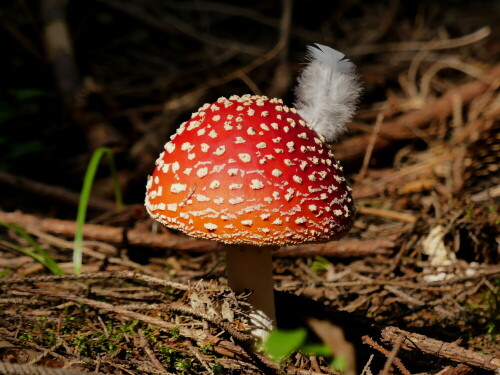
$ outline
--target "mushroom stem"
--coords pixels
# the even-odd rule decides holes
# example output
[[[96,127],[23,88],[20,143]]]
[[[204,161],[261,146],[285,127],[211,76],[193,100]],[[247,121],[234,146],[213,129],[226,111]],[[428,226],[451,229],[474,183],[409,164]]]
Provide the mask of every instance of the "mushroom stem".
[[[257,315],[264,315],[267,321],[263,325],[269,330],[276,326],[275,306],[274,299],[272,254],[273,246],[233,245],[226,245],[227,253],[227,273],[229,286],[234,292],[238,293],[243,292],[245,289],[253,291],[249,297],[249,301],[255,309],[254,314],[250,314],[252,318],[252,323],[259,325]]]

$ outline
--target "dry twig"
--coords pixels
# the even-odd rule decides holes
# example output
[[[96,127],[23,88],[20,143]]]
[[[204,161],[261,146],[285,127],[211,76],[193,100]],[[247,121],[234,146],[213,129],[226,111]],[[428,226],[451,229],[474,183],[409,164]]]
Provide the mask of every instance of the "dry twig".
[[[392,354],[388,350],[384,348],[368,336],[363,336],[362,339],[363,343],[368,345],[375,349],[381,353],[388,358],[392,357]],[[401,371],[403,375],[411,375],[410,373],[403,364],[402,361],[398,358],[392,358],[392,363]]]
[[[466,349],[455,343],[449,343],[439,340],[433,339],[423,335],[409,332],[400,329],[396,327],[386,327],[382,332],[382,339],[385,341],[395,345],[401,335],[404,337],[401,347],[406,350],[419,350],[425,353],[452,360],[456,362],[473,366],[488,370],[498,370],[500,367],[500,358]]]

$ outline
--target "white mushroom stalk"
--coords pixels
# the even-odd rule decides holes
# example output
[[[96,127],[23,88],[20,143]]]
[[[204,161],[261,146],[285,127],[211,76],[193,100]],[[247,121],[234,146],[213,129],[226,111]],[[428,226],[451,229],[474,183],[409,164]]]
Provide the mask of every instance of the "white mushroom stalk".
[[[272,254],[274,247],[270,246],[234,245],[226,245],[227,263],[227,270],[228,284],[231,289],[237,293],[248,291],[252,292],[248,299],[254,309],[248,313],[252,327],[251,331],[253,336],[263,340],[267,336],[267,332],[276,327],[276,319],[274,299],[274,290]]]
[[[300,115],[320,134],[329,142],[335,141],[340,135],[346,131],[346,124],[354,114],[359,96],[361,92],[361,85],[355,71],[355,65],[348,59],[344,59],[344,54],[327,46],[317,44],[308,47],[308,56],[309,62],[298,78],[298,85],[295,89],[296,99],[295,105]]]

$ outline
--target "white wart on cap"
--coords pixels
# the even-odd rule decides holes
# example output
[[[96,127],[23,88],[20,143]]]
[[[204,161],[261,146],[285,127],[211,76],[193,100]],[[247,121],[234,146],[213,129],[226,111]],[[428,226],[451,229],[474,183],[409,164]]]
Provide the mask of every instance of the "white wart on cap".
[[[308,242],[326,241],[340,237],[350,229],[353,219],[353,202],[340,166],[320,135],[310,127],[294,108],[286,107],[281,100],[258,96],[245,95],[241,97],[219,98],[214,104],[206,104],[193,114],[190,120],[182,124],[166,145],[156,162],[156,168],[148,180],[145,206],[151,216],[168,227],[182,231],[191,236],[218,240],[227,243],[241,243],[255,245],[283,245]]]

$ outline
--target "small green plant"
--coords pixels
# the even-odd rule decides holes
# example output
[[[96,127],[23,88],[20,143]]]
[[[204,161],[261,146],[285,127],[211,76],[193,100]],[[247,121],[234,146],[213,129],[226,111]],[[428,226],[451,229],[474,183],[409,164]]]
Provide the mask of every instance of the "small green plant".
[[[333,267],[333,265],[330,261],[325,258],[321,256],[316,256],[314,259],[313,263],[311,265],[311,269],[315,272],[320,275],[326,272]]]
[[[469,218],[472,218],[473,217],[474,207],[472,206],[467,206],[466,210],[465,211],[465,216]]]
[[[171,333],[172,337],[176,338],[180,338],[181,336],[179,330],[179,328],[176,324],[171,331]]]
[[[36,341],[37,344],[47,346],[52,346],[56,344],[57,340],[57,335],[54,329],[53,325],[48,323],[48,319],[45,317],[41,317],[38,319],[38,323],[33,326],[33,330],[38,333]]]
[[[84,178],[78,209],[76,221],[77,225],[75,233],[73,257],[74,271],[77,275],[81,272],[82,260],[83,228],[85,222],[88,203],[95,175],[100,161],[104,155],[108,156],[110,169],[113,181],[116,203],[119,210],[123,205],[121,192],[112,152],[109,148],[102,147],[95,150],[90,161]]]
[[[481,304],[486,307],[484,311],[487,319],[486,328],[487,333],[493,338],[491,339],[496,339],[498,334],[500,333],[500,278],[495,278],[490,281],[494,289],[489,289],[483,293],[481,300]]]
[[[212,368],[214,375],[222,375],[224,372],[224,368],[220,362],[216,360]]]
[[[205,345],[201,345],[200,347],[202,351],[204,354],[208,354],[210,353],[212,349],[212,345],[209,343]]]
[[[158,330],[153,329],[153,327],[149,326],[146,328],[142,329],[142,332],[148,341],[155,343],[158,341],[157,334],[158,334]]]
[[[16,88],[18,89],[13,89],[9,90],[9,94],[19,102],[24,102],[42,97],[47,96],[48,92],[42,89],[38,88]]]
[[[92,342],[88,335],[82,334],[77,335],[71,342],[77,349],[79,354],[86,357],[90,357],[92,353]]]
[[[119,328],[119,331],[124,334],[128,334],[130,335],[134,333],[137,329],[137,324],[138,326],[139,322],[138,320],[130,320],[122,323]]]
[[[159,348],[160,353],[165,357],[162,358],[162,362],[167,363],[174,363],[175,361],[176,356],[176,352],[171,348],[166,347],[162,345],[160,345]]]
[[[494,334],[497,329],[495,328],[497,327],[495,323],[491,322],[486,325],[487,330],[487,334],[491,335],[495,335]]]
[[[34,250],[29,250],[23,247],[14,244],[10,244],[11,248],[22,253],[31,257],[43,265],[54,274],[59,275],[65,274],[64,273],[55,260],[40,246],[36,240],[32,237],[22,228],[15,224],[10,225],[1,221],[0,224],[1,225],[23,237],[31,246]]]
[[[323,343],[310,343],[306,341],[307,335],[307,329],[302,327],[294,330],[285,330],[279,329],[271,331],[269,335],[262,345],[263,350],[274,360],[281,363],[289,357],[293,352],[300,352],[311,355],[312,354],[321,356],[330,361],[330,366],[337,371],[344,371],[347,365],[345,357],[334,357],[329,347]]]
[[[299,349],[304,344],[307,334],[305,327],[293,330],[274,330],[270,332],[268,337],[263,343],[263,350],[274,360],[280,362]]]
[[[1,271],[0,272],[0,278],[6,277],[8,275],[12,272],[12,269],[9,267],[7,267]]]
[[[177,360],[174,364],[174,366],[176,370],[180,371],[181,374],[186,374],[192,366],[194,359],[190,358],[190,359],[185,358]]]
[[[347,368],[347,362],[346,358],[341,356],[336,356],[332,361],[330,365],[336,371],[340,372],[344,372]]]
[[[129,320],[123,322],[119,325],[115,325],[110,321],[106,323],[106,332],[94,332],[87,334],[80,334],[75,337],[72,342],[77,349],[80,355],[88,357],[92,357],[102,353],[113,354],[122,349],[126,357],[133,355],[133,351],[124,347],[128,341],[127,337],[135,334],[140,327],[138,320]],[[74,326],[75,321],[71,321],[72,327]]]
[[[474,314],[477,318],[477,322],[478,326],[482,326],[484,330],[483,332],[489,336],[489,340],[494,341],[499,340],[500,328],[500,278],[497,277],[490,280],[490,287],[479,294],[477,302],[467,302],[465,305],[466,310]]]
[[[179,374],[186,374],[192,367],[194,360],[190,358],[186,358],[172,348],[161,345],[158,348],[162,356],[160,360],[164,363],[167,363],[178,371]]]
[[[25,332],[19,335],[19,340],[25,341],[28,342],[33,342],[33,337],[31,333],[29,332]]]

